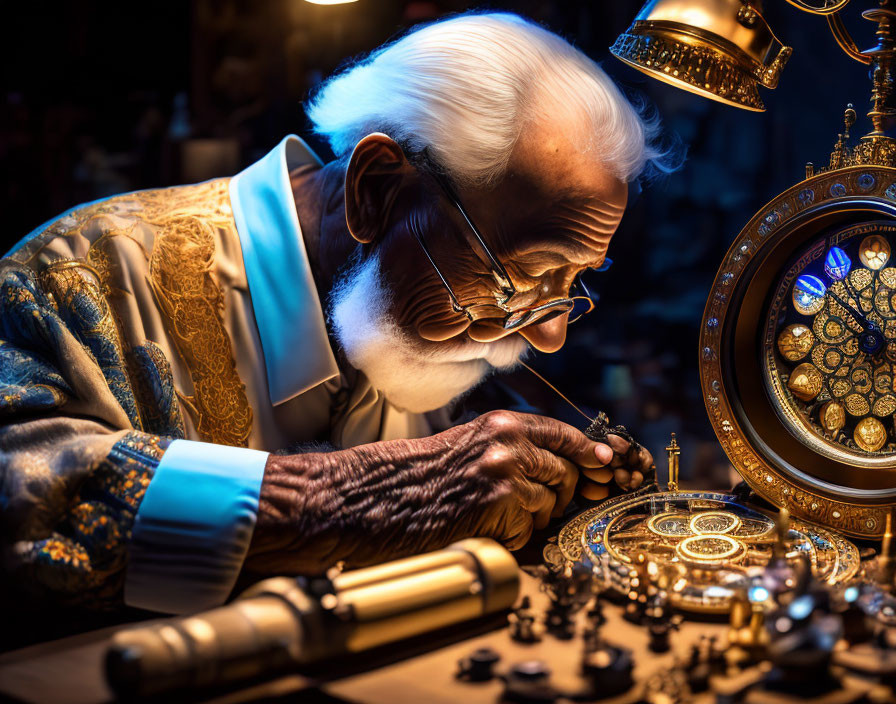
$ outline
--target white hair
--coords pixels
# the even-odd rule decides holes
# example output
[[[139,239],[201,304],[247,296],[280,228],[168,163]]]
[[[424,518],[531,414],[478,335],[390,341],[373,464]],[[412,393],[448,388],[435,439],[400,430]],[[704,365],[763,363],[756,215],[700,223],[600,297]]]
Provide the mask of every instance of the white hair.
[[[317,133],[326,137],[338,158],[350,154],[357,142],[371,132],[384,132],[414,154],[426,147],[454,179],[469,185],[493,185],[503,174],[524,124],[539,118],[562,124],[578,149],[594,153],[596,159],[623,181],[635,179],[651,161],[662,171],[673,170],[662,163],[663,153],[652,144],[659,130],[657,118],[645,118],[633,107],[610,78],[595,62],[557,35],[517,15],[508,13],[463,14],[424,26],[379,49],[325,82],[310,102],[307,111]]]

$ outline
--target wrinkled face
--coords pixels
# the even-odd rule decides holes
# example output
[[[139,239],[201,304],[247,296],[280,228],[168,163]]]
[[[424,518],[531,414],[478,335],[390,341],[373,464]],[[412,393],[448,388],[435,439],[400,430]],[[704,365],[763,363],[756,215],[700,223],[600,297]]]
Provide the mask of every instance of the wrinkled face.
[[[576,150],[560,131],[544,128],[525,132],[515,148],[505,177],[492,189],[457,188],[461,203],[507,271],[518,293],[511,302],[513,308],[534,306],[567,296],[576,274],[602,264],[611,238],[622,217],[627,197],[627,185],[611,174],[592,155]],[[490,342],[515,333],[503,330],[501,312],[495,308],[494,317],[471,321],[462,313],[454,312],[445,288],[413,235],[414,227],[422,231],[433,256],[463,306],[494,303],[498,289],[472,232],[431,176],[417,172],[407,178],[403,196],[396,199],[389,220],[394,224],[380,242],[379,251],[384,276],[394,294],[392,315],[403,330],[414,333],[422,343],[463,346],[476,342]],[[568,313],[529,325],[517,331],[535,348],[549,353],[562,347],[565,340]]]

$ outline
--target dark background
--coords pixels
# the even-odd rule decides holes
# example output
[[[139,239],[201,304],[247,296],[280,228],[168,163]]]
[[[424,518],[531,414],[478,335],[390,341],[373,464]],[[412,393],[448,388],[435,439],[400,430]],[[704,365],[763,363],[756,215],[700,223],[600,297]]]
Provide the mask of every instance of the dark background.
[[[512,10],[536,19],[567,37],[606,68],[622,84],[655,102],[667,125],[687,146],[690,154],[681,172],[648,188],[628,212],[609,250],[616,265],[602,277],[601,303],[591,318],[573,327],[565,350],[536,358],[532,363],[590,413],[601,407],[660,456],[672,430],[683,442],[683,476],[693,484],[727,485],[730,471],[706,418],[697,375],[697,336],[705,298],[727,245],[764,202],[802,178],[806,160],[823,165],[837,136],[845,103],[853,101],[860,116],[854,135],[870,130],[865,114],[869,92],[865,68],[840,53],[822,18],[803,14],[780,0],[767,0],[766,16],[780,39],[795,48],[777,91],[761,91],[769,110],[761,114],[737,110],[650,80],[609,56],[607,48],[632,20],[641,3],[636,0],[523,0],[484,4],[445,0],[363,0],[343,6],[316,6],[300,0],[195,0],[146,4],[111,2],[17,3],[5,8],[2,53],[2,114],[0,118],[0,208],[3,230],[1,252],[43,222],[79,203],[130,190],[192,182],[235,173],[267,152],[287,133],[309,134],[301,103],[314,86],[350,57],[368,51],[416,23],[474,6]],[[585,423],[523,371],[505,381],[544,411],[578,425]],[[872,25],[859,17],[872,3],[858,0],[843,13],[861,48],[872,45]],[[311,139],[323,156],[327,148]]]

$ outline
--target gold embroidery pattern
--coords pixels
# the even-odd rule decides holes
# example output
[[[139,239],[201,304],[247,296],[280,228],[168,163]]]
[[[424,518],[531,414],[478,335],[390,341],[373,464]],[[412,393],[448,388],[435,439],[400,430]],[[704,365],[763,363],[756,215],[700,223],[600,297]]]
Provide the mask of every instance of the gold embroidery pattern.
[[[152,253],[143,252],[149,262],[149,283],[179,354],[188,367],[194,388],[192,396],[178,392],[203,440],[234,446],[247,446],[253,417],[244,386],[237,372],[230,339],[224,326],[224,295],[213,274],[216,229],[233,229],[229,198],[229,179],[218,179],[195,185],[135,192],[114,197],[74,212],[58,220],[12,255],[12,259],[23,263],[34,259],[54,237],[77,234],[95,217],[115,216],[131,220],[130,228],[109,230],[93,242],[88,253],[88,263],[96,272],[104,297],[128,294],[115,286],[117,258],[107,247],[118,237],[128,237],[143,247],[134,233],[141,221],[153,227],[155,235]]]
[[[127,561],[127,547],[132,537],[135,516],[161,458],[170,441],[131,430],[114,445],[108,455],[92,465],[85,475],[77,492],[71,497],[66,519],[53,527],[48,537],[32,541],[22,540],[19,556],[31,578],[31,586],[66,603],[88,605],[94,608],[120,608]]]
[[[54,221],[44,230],[33,237],[5,258],[20,264],[33,266],[33,261],[43,249],[57,237],[65,237],[79,233],[81,229],[87,221],[98,215],[113,211],[116,198],[111,198],[74,211]]]
[[[232,220],[227,193],[228,181],[222,179],[192,187],[151,191],[137,194],[144,206],[143,219],[158,228],[149,264],[149,281],[160,308],[169,321],[169,328],[180,354],[187,363],[194,384],[194,396],[181,396],[200,435],[209,442],[247,447],[253,416],[244,387],[236,369],[230,339],[224,327],[224,295],[212,272],[215,254],[214,236],[215,228],[231,228]]]

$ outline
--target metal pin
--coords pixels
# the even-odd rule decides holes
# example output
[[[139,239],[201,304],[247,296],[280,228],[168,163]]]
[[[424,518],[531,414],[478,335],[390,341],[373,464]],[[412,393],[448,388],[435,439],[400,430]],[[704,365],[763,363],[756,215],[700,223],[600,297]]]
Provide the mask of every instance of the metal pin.
[[[668,491],[675,492],[679,490],[678,484],[679,472],[680,447],[677,442],[675,433],[671,433],[671,440],[669,445],[665,448],[668,454]]]
[[[778,557],[782,557],[786,556],[788,547],[787,540],[790,528],[791,517],[790,512],[787,508],[783,507],[779,509],[779,511],[776,522],[776,543],[774,552]]]
[[[896,507],[892,507],[885,516],[885,525],[884,534],[882,540],[880,556],[880,581],[888,588],[893,588],[894,575],[896,575],[896,540],[894,540],[893,531],[894,513],[896,513]]]

